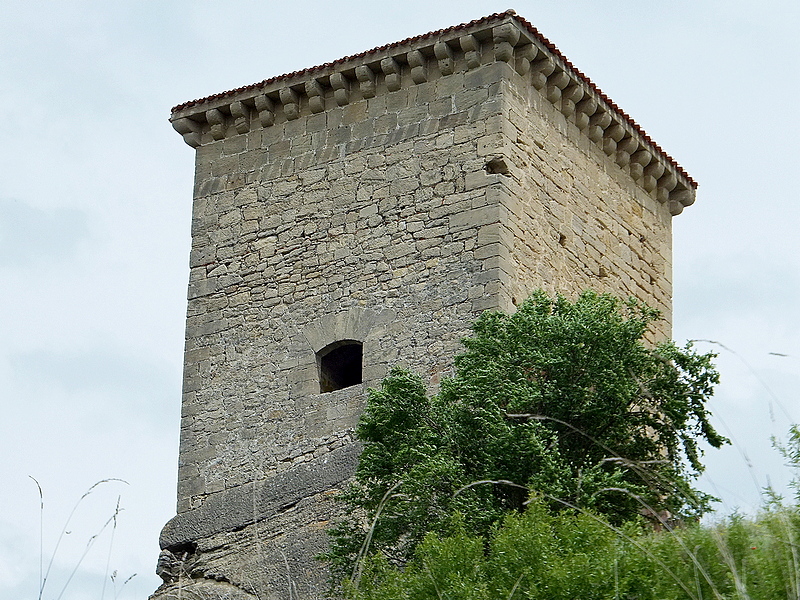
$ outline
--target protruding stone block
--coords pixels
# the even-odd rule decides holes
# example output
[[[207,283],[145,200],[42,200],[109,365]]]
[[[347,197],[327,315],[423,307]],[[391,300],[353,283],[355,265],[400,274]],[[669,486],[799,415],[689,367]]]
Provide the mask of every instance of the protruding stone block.
[[[619,149],[629,154],[629,155],[634,153],[638,150],[639,146],[639,142],[637,138],[631,135],[629,135],[619,140],[618,145]]]
[[[418,84],[426,82],[428,78],[425,58],[421,52],[417,50],[407,53],[407,59],[408,63],[411,68],[411,77],[414,83]]]
[[[476,38],[473,35],[470,34],[459,37],[459,43],[464,54],[468,69],[474,69],[480,66],[481,62],[480,53],[480,44]]]
[[[669,192],[670,192],[676,187],[677,183],[677,177],[670,171],[666,171],[659,179],[658,184],[660,188],[663,188]]]
[[[526,44],[516,49],[515,70],[522,76],[526,76],[531,70],[531,63],[535,61],[539,53],[538,48],[533,44]]]
[[[575,110],[575,123],[579,129],[584,130],[590,125],[590,118],[597,109],[597,101],[592,96],[588,96],[576,103]]]
[[[630,154],[623,150],[619,150],[619,144],[615,156],[615,161],[617,165],[621,167],[625,167],[629,165],[630,161]]]
[[[217,109],[211,109],[206,112],[206,119],[210,126],[211,134],[214,140],[220,140],[224,138],[226,133],[226,128],[225,117],[221,111]]]
[[[355,70],[356,77],[359,82],[359,88],[361,93],[364,98],[371,98],[375,96],[376,92],[376,88],[375,75],[369,66],[365,65],[359,65]]]
[[[576,103],[582,99],[584,95],[583,87],[577,83],[570,83],[563,91],[560,109],[563,114],[568,117],[573,115],[576,110]]]
[[[401,85],[401,73],[400,66],[394,58],[388,57],[382,60],[380,64],[382,70],[384,74],[386,86],[389,91],[396,91],[400,89]]]
[[[229,108],[234,121],[234,127],[239,134],[243,134],[249,132],[249,110],[243,102],[239,101],[234,101]]]
[[[605,137],[609,138],[613,140],[618,143],[622,140],[626,133],[625,128],[618,122],[614,121],[605,129],[604,133]]]
[[[319,113],[325,111],[325,93],[319,81],[311,79],[305,83],[305,91],[309,101],[309,108],[312,113]]]
[[[300,117],[299,97],[297,93],[290,87],[285,87],[280,90],[279,95],[287,120],[295,120]]]
[[[661,161],[657,160],[652,160],[646,167],[644,173],[646,177],[651,177],[657,180],[663,175],[666,169],[665,165]]]
[[[590,117],[589,126],[587,130],[587,136],[596,143],[601,144],[603,141],[605,130],[612,122],[612,118],[609,112],[603,110],[599,110]],[[616,145],[614,145],[614,152],[616,149]]]
[[[521,33],[519,29],[511,22],[494,27],[492,31],[494,44],[495,60],[511,63],[514,58],[514,48],[520,39]]]
[[[254,100],[255,106],[258,113],[259,121],[262,127],[268,127],[273,125],[275,116],[274,113],[274,105],[271,99],[264,94],[262,94],[255,97]]]
[[[684,206],[681,202],[674,200],[669,200],[669,211],[672,216],[676,216],[682,213]]]
[[[335,73],[330,76],[330,84],[334,91],[334,98],[338,106],[343,106],[349,103],[349,82],[342,73]]]
[[[682,206],[686,207],[692,205],[695,200],[695,194],[693,190],[685,189],[674,189],[670,194],[670,201],[675,201],[679,202]]]
[[[181,134],[185,142],[192,147],[196,148],[200,146],[200,139],[201,125],[195,121],[189,118],[180,118],[172,121],[172,127],[180,134]]]
[[[444,42],[437,42],[434,46],[434,54],[438,62],[439,70],[442,75],[451,75],[454,71],[455,63],[452,50],[448,44]]]
[[[532,85],[538,90],[543,90],[547,85],[547,78],[554,72],[556,67],[555,62],[551,56],[546,55],[535,62],[531,64],[532,76]]]
[[[570,82],[570,76],[564,71],[556,71],[547,78],[546,96],[549,101],[554,104],[558,104],[563,96],[562,90],[564,90]]]
[[[648,190],[645,184],[652,185],[652,181],[645,182],[641,181],[644,176],[644,169],[649,164],[652,159],[652,155],[648,149],[641,149],[631,153],[631,161],[629,166],[631,177],[642,185],[647,191],[651,191],[653,188]]]

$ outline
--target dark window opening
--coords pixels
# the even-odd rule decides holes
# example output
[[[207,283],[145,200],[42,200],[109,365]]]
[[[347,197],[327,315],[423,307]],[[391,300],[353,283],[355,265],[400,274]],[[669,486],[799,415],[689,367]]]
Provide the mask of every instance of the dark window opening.
[[[329,345],[317,353],[320,382],[320,392],[324,393],[334,391],[362,383],[362,343],[354,340],[342,340]]]

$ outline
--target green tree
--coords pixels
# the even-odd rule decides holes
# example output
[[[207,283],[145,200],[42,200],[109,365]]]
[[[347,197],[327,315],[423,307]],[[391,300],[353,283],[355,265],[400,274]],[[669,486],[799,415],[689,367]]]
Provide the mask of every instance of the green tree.
[[[333,531],[330,557],[340,576],[350,577],[358,557],[380,550],[391,563],[403,564],[429,532],[452,535],[455,513],[460,527],[485,538],[506,513],[523,510],[530,493],[536,490],[555,512],[568,506],[590,510],[615,524],[638,517],[645,508],[653,512],[667,510],[676,517],[694,518],[708,509],[709,498],[691,488],[691,481],[702,469],[698,439],[717,447],[728,441],[711,427],[705,403],[718,379],[710,354],[696,354],[689,345],[681,349],[672,343],[648,344],[644,339],[658,312],[635,300],[624,301],[586,291],[574,303],[537,292],[513,314],[487,312],[474,323],[472,336],[464,340],[465,352],[455,358],[455,375],[443,382],[439,394],[429,397],[420,376],[395,368],[377,390],[372,390],[356,433],[364,445],[354,484],[345,496],[352,516]]]

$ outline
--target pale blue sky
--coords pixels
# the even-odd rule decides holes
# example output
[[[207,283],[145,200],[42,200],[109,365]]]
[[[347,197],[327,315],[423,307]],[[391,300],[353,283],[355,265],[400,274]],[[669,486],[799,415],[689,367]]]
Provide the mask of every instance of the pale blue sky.
[[[118,598],[145,598],[159,583],[154,573],[159,529],[174,512],[181,368],[188,261],[193,153],[167,123],[170,106],[510,8],[530,21],[623,108],[700,183],[697,203],[674,220],[675,337],[717,340],[738,354],[719,349],[723,382],[712,405],[738,446],[708,457],[707,489],[723,495],[726,509],[758,506],[758,487],[789,477],[768,441],[800,418],[796,392],[800,378],[800,317],[795,307],[800,285],[797,99],[800,95],[800,4],[793,1],[519,1],[513,4],[492,1],[313,2],[95,0],[6,2],[0,20],[0,260],[0,403],[5,417],[0,421],[0,600],[35,597],[39,575],[38,496],[29,474],[40,480],[45,492],[45,553],[47,557],[73,504],[90,485],[106,477],[127,480],[100,485],[79,510],[56,560],[45,598],[56,598],[88,538],[112,515],[118,495],[122,506],[109,563],[120,579],[138,573]],[[100,599],[110,540],[108,531],[99,538],[64,594],[64,600]],[[115,597],[109,582],[104,597]]]

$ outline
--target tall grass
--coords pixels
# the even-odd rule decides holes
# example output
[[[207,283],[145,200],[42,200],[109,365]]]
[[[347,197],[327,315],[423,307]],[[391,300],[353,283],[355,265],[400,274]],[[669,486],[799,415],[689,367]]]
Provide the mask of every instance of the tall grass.
[[[766,490],[764,507],[752,517],[736,513],[711,523],[675,524],[660,516],[657,528],[645,525],[643,520],[616,527],[594,513],[552,497],[532,496],[524,512],[508,514],[487,538],[467,531],[460,516],[454,513],[450,536],[428,535],[405,568],[399,568],[380,554],[359,557],[358,576],[344,583],[344,594],[351,600],[495,600],[499,599],[572,600],[800,600],[800,484],[796,478],[794,485],[799,497],[787,502],[770,490]],[[786,445],[775,445],[792,469],[800,468],[800,427],[792,426]],[[555,514],[552,510],[553,500],[567,506],[567,510]]]
[[[796,506],[771,503],[753,518],[735,514],[714,524],[697,524],[656,532],[632,523],[622,528],[612,527],[590,513],[577,511],[553,514],[541,499],[533,499],[525,513],[508,515],[487,541],[456,526],[456,533],[448,537],[428,536],[404,571],[391,565],[378,554],[365,559],[360,584],[347,587],[347,598],[362,600],[439,599],[489,600],[520,598],[548,600],[729,600],[800,600],[800,550],[798,544],[800,513]]]
[[[71,534],[70,527],[77,512],[84,502],[98,487],[114,482],[127,483],[123,480],[112,478],[100,480],[89,487],[73,506],[59,533],[45,569],[44,526],[45,505],[43,489],[37,479],[30,477],[36,485],[40,499],[39,512],[39,579],[38,600],[46,600],[51,598],[58,600],[62,599],[87,556],[104,533],[110,530],[110,540],[106,557],[104,574],[99,599],[105,600],[108,580],[112,585],[111,591],[115,600],[126,584],[136,575],[131,575],[119,583],[116,569],[109,575],[114,538],[121,509],[119,496],[111,516],[94,533],[89,535],[81,553],[72,563],[72,568],[64,582],[60,584],[52,594],[45,594],[53,588],[52,580],[53,568],[65,537]]]

